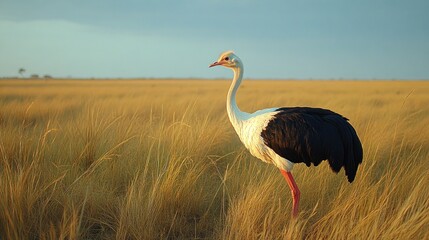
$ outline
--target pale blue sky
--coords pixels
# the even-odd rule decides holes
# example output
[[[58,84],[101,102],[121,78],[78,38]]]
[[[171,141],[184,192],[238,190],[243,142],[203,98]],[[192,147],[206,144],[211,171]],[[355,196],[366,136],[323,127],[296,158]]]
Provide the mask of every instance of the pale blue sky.
[[[298,1],[218,0],[125,0],[121,1],[115,0],[0,0],[0,76],[17,76],[19,67],[27,68],[27,74],[36,73],[40,75],[48,74],[59,77],[71,76],[76,77],[196,77],[211,78],[232,76],[228,70],[209,69],[208,65],[217,59],[220,52],[233,49],[245,64],[245,77],[256,78],[362,78],[429,79],[429,0],[302,0]]]

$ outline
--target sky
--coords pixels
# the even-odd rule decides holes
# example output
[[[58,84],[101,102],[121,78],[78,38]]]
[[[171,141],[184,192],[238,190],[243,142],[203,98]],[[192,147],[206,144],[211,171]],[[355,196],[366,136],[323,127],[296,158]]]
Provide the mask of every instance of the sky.
[[[17,76],[20,68],[26,69],[25,75],[36,74],[43,75],[48,74],[55,77],[104,78],[226,78],[232,75],[229,69],[209,69],[208,65],[216,60],[221,52],[231,49],[243,60],[246,78],[303,79],[429,79],[429,0],[273,0],[269,1],[251,0],[102,0],[0,0],[0,76]]]

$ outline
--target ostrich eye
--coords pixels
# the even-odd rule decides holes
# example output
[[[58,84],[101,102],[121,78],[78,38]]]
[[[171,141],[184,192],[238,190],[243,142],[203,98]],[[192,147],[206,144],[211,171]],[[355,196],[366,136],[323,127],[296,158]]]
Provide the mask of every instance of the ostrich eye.
[[[224,60],[228,61],[229,59],[229,57],[225,57]]]

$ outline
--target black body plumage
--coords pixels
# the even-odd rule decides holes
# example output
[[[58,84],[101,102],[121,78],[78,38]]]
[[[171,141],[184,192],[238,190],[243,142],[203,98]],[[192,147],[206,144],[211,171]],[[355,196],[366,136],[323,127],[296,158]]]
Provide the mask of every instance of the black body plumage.
[[[339,172],[343,166],[349,182],[354,180],[358,166],[362,162],[363,152],[361,143],[354,129],[345,117],[329,110],[319,108],[299,107],[293,107],[291,108],[281,108],[277,109],[278,113],[270,120],[265,129],[261,132],[261,136],[264,140],[265,144],[280,156],[294,163],[304,163],[309,167],[312,163],[317,166],[322,160],[328,160],[331,169],[335,172]]]

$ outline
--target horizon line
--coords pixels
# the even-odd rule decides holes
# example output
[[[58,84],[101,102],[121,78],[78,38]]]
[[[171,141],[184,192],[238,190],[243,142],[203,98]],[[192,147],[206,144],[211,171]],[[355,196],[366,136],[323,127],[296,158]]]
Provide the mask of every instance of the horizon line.
[[[42,76],[37,78],[27,77],[21,77],[13,76],[11,77],[0,77],[0,80],[230,80],[230,78],[218,78],[196,77],[52,77],[46,78]],[[373,78],[346,78],[342,77],[332,78],[258,78],[246,77],[245,80],[274,81],[428,81],[429,78]]]

